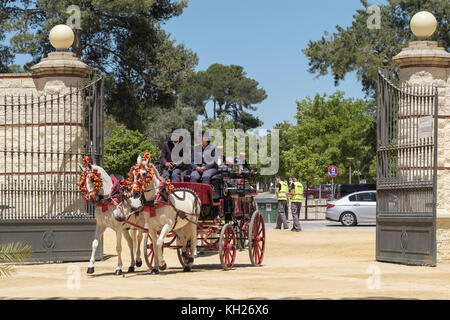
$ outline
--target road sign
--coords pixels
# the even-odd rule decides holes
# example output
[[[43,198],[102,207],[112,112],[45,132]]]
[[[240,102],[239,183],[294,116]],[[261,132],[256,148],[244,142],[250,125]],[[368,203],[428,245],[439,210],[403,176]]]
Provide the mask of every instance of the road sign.
[[[333,165],[328,168],[328,173],[331,178],[335,178],[338,174],[338,168],[334,165]]]

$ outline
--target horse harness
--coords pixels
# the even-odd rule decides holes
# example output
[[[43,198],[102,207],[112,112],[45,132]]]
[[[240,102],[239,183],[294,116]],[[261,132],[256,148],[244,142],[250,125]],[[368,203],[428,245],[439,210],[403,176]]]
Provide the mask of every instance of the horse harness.
[[[102,208],[103,212],[105,207],[106,209],[109,204],[113,201],[120,203],[124,198],[123,191],[120,185],[121,184],[116,184],[111,191],[109,195],[99,195],[97,196],[98,200],[93,202],[95,205]]]
[[[172,227],[171,231],[175,229],[179,218],[184,219],[193,224],[199,226],[198,223],[188,218],[188,215],[198,216],[201,214],[197,213],[186,212],[175,207],[175,206],[169,196],[169,195],[173,195],[177,200],[184,201],[186,198],[186,193],[190,193],[195,197],[194,204],[194,208],[198,206],[199,199],[198,195],[193,190],[186,188],[178,188],[174,191],[183,191],[183,195],[179,196],[174,192],[169,192],[165,187],[163,183],[159,188],[159,191],[155,197],[151,199],[146,201],[144,194],[141,195],[142,207],[156,208],[160,208],[167,205],[171,206],[176,212],[176,216],[174,224]]]

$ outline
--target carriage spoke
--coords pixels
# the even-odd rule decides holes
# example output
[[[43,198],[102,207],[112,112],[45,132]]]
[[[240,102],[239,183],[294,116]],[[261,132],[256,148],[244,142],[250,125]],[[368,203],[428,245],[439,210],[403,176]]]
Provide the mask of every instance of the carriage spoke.
[[[227,253],[225,253],[225,263],[228,267],[230,264],[230,257],[229,252]]]
[[[255,245],[254,250],[254,255],[256,259],[257,259],[257,258],[259,255],[259,249],[258,245]]]
[[[227,224],[222,228],[219,243],[220,252],[219,250],[220,258],[223,269],[227,270],[231,269],[234,263],[235,254],[236,248],[236,238],[234,229],[231,224]]]

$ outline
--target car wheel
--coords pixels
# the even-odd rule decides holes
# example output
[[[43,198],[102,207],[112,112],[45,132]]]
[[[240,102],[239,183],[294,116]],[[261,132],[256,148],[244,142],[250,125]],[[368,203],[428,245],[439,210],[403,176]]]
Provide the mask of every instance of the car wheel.
[[[354,226],[357,224],[357,220],[355,215],[353,213],[349,212],[345,212],[341,215],[340,220],[342,224],[342,225],[347,226]]]

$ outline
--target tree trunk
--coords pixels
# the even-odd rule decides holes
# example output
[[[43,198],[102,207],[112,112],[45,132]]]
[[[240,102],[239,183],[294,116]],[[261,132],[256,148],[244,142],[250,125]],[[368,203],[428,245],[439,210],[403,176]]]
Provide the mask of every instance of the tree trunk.
[[[206,108],[205,104],[204,106],[203,104],[203,108],[205,119],[208,120],[208,116]]]
[[[222,105],[219,105],[218,117],[220,117],[220,116],[223,112],[223,110]]]

